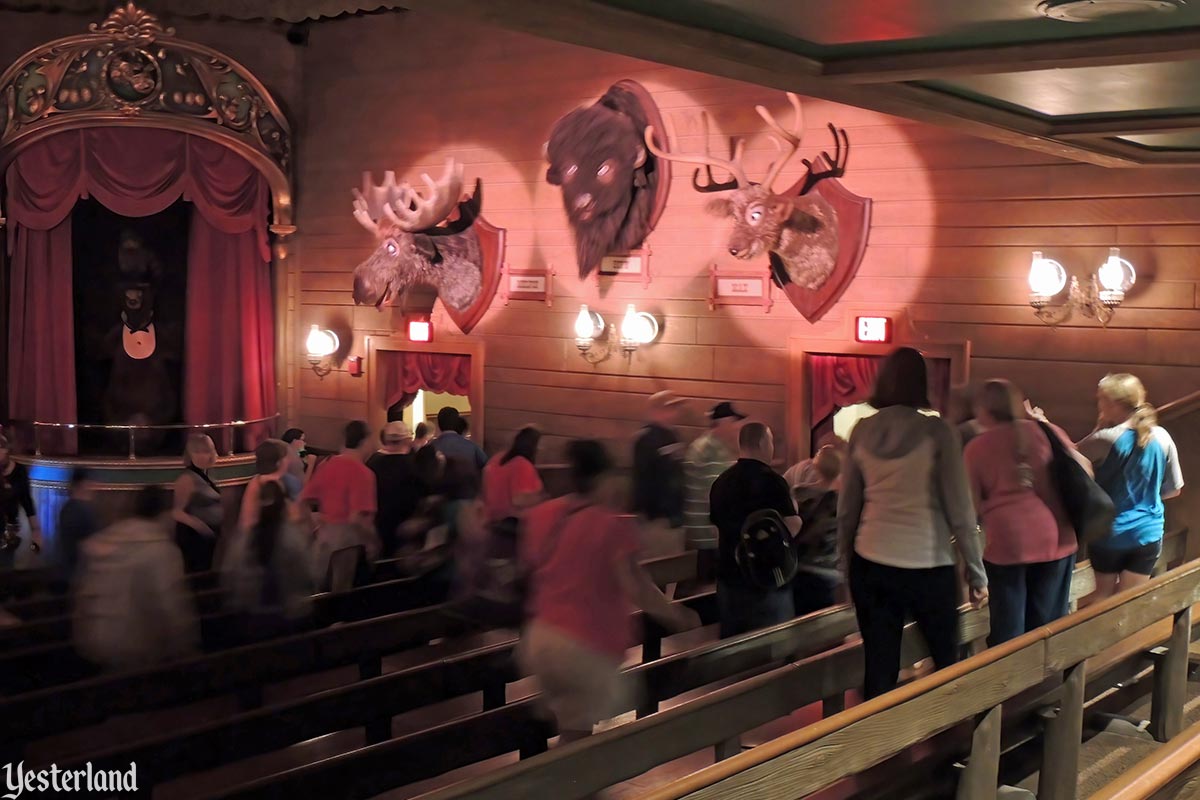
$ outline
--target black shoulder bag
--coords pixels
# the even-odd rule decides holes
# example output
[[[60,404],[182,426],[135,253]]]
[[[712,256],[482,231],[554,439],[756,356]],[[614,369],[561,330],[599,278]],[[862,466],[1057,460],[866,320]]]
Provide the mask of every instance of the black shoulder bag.
[[[1059,494],[1068,518],[1074,527],[1080,545],[1093,543],[1111,536],[1112,526],[1116,513],[1113,502],[1104,490],[1071,455],[1057,435],[1047,423],[1038,422],[1050,444],[1052,455],[1049,470],[1052,480]]]

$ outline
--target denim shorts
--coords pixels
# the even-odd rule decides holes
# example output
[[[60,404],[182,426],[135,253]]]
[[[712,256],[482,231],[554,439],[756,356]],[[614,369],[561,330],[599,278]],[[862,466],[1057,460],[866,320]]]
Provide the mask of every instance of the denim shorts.
[[[1089,545],[1087,554],[1094,571],[1099,573],[1114,574],[1126,571],[1147,576],[1152,574],[1162,552],[1162,541],[1160,540],[1132,548],[1113,549],[1097,544]]]

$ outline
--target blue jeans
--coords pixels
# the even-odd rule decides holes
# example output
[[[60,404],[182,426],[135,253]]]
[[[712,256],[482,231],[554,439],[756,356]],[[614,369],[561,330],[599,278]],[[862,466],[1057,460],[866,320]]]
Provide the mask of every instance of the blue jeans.
[[[990,647],[1014,638],[1066,615],[1069,610],[1071,580],[1075,561],[1075,554],[1058,560],[1031,564],[999,565],[985,562],[989,585],[990,634],[987,641]]]
[[[753,589],[718,581],[717,596],[720,621],[720,636],[724,638],[785,622],[795,617],[792,589],[789,585],[777,590]]]

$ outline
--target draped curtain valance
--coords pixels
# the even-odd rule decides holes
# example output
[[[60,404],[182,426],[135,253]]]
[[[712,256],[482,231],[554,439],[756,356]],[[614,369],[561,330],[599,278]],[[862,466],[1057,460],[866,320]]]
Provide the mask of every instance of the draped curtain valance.
[[[471,361],[468,355],[396,351],[386,351],[379,354],[384,368],[384,394],[386,407],[391,408],[397,405],[406,406],[414,400],[418,391],[423,390],[466,396],[470,392]]]
[[[190,201],[211,226],[226,234],[254,233],[261,260],[271,260],[266,226],[270,195],[265,178],[246,160],[220,144],[186,134],[157,129],[118,127],[68,131],[48,138],[20,153],[7,172],[7,211],[12,225],[46,232],[66,220],[78,199],[90,196],[122,216],[141,217],[159,213],[181,198]],[[10,237],[10,254],[15,246],[16,237]]]

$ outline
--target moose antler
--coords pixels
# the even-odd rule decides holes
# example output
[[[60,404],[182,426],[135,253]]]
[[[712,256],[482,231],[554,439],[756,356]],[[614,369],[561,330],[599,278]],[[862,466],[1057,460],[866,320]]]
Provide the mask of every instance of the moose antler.
[[[689,154],[665,152],[654,140],[654,126],[646,126],[644,137],[647,147],[656,157],[672,161],[702,165],[708,169],[709,185],[702,185],[698,183],[699,170],[696,171],[693,181],[698,191],[711,192],[735,188],[743,188],[751,185],[740,162],[742,150],[741,141],[734,148],[733,157],[729,159],[718,158],[706,152]],[[711,167],[716,167],[731,174],[734,180],[720,185],[713,180]],[[705,118],[705,138],[707,147],[707,118]]]
[[[795,154],[801,145],[804,127],[801,102],[796,94],[788,92],[787,97],[793,109],[793,119],[790,131],[780,126],[769,110],[764,105],[756,105],[755,109],[772,131],[772,139],[781,153],[780,157],[771,165],[762,185],[773,192],[773,185],[786,164]]]
[[[452,158],[447,158],[443,175],[436,183],[427,173],[420,176],[428,191],[424,197],[406,181],[397,182],[394,171],[386,171],[383,184],[373,185],[371,173],[364,173],[362,190],[354,190],[354,217],[367,229],[378,236],[382,233],[379,223],[383,219],[402,231],[417,232],[433,227],[448,217],[458,202],[462,191],[463,166]]]

